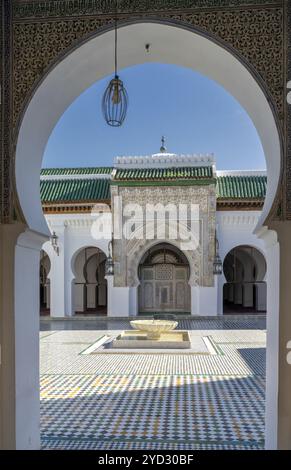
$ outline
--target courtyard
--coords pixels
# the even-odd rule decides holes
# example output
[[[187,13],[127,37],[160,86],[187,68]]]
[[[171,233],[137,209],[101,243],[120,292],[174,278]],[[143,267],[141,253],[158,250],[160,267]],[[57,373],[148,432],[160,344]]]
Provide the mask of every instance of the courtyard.
[[[263,315],[249,316],[238,315],[211,319],[188,318],[180,319],[178,329],[188,330],[192,339],[198,336],[210,339],[214,351],[212,354],[181,352],[156,353],[143,351],[91,354],[83,353],[104,334],[115,336],[124,329],[130,328],[129,320],[89,317],[77,317],[65,320],[41,319],[40,346],[41,437],[43,449],[95,449],[116,450],[139,449],[193,450],[204,449],[264,449],[266,319]]]

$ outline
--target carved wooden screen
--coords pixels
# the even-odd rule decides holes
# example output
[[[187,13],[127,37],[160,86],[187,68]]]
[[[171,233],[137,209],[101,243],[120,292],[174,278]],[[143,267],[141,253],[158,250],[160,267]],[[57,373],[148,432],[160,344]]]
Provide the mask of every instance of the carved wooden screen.
[[[168,263],[163,263],[152,266],[147,266],[141,267],[140,274],[141,283],[139,289],[139,304],[140,312],[186,312],[190,311],[190,287],[188,283],[188,266],[178,266]]]

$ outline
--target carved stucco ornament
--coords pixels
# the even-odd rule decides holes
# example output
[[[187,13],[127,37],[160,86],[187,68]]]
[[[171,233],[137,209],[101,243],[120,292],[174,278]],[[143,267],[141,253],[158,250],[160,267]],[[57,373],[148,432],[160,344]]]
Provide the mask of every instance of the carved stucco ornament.
[[[15,197],[13,183],[14,168],[13,163],[15,144],[12,135],[14,126],[14,139],[17,139],[17,131],[22,114],[36,86],[49,69],[80,43],[113,23],[115,0],[50,0],[34,1],[22,0],[6,1],[2,3],[3,22],[1,24],[1,35],[6,41],[2,44],[1,69],[2,97],[2,113],[0,117],[2,144],[0,174],[2,184],[0,196],[1,221],[9,222],[13,220]],[[285,139],[284,175],[281,194],[278,200],[280,218],[291,218],[291,106],[287,108],[285,96],[286,81],[291,79],[291,61],[287,58],[291,56],[291,4],[284,0],[119,0],[119,21],[132,21],[153,18],[163,20],[180,22],[191,27],[200,29],[238,53],[261,79],[270,102],[276,111]]]

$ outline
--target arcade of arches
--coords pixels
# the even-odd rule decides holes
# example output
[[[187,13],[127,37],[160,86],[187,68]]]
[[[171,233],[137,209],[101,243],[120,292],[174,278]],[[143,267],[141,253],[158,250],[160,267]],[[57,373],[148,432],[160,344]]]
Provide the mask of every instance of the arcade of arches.
[[[46,283],[44,275],[50,276],[50,289],[52,293],[56,270],[63,283],[65,274],[64,266],[70,258],[55,255],[52,261],[48,239],[50,232],[43,214],[39,194],[39,172],[44,149],[52,129],[63,112],[76,97],[96,80],[112,72],[112,65],[107,60],[112,47],[112,21],[111,1],[101,14],[98,0],[74,2],[66,1],[60,10],[58,1],[6,0],[1,3],[1,49],[1,157],[0,296],[1,300],[0,321],[1,358],[0,379],[0,448],[35,449],[40,448],[39,371],[38,316],[40,300],[40,252],[42,248],[49,254],[51,263],[49,274],[43,263],[42,283]],[[130,6],[119,6],[123,21],[120,33],[120,64],[122,68],[149,60],[174,63],[195,69],[217,81],[236,97],[252,118],[262,142],[267,162],[268,184],[264,206],[257,199],[251,209],[261,212],[250,232],[264,248],[268,268],[267,321],[266,448],[291,449],[291,367],[286,358],[291,337],[290,290],[291,264],[291,195],[290,191],[291,133],[291,111],[286,99],[286,86],[290,77],[291,7],[287,0],[261,1],[216,2],[205,0],[189,8],[189,1],[172,6],[174,2],[131,2]],[[133,273],[123,271],[122,262],[116,270],[117,285],[107,278],[108,313],[115,311],[117,303],[136,307],[138,300],[136,284],[120,285]],[[237,245],[253,245],[242,229],[243,240],[233,240],[232,226],[237,223],[246,226],[249,222],[238,213],[232,221],[223,213],[230,201],[226,197],[221,203],[217,216],[226,243],[220,247],[222,259]],[[203,304],[203,296],[211,299],[215,285],[209,268],[214,256],[214,230],[211,231],[208,255],[204,264],[205,284],[198,296],[194,276],[191,280],[191,309]],[[58,233],[60,253],[67,247],[66,238],[75,222],[71,216],[64,215],[67,224],[60,224]],[[215,214],[215,185],[211,178],[204,196],[212,218]],[[54,300],[67,312],[72,312],[72,289]],[[90,284],[89,299],[98,301],[98,295],[84,275],[84,284]],[[155,46],[151,55],[146,58],[144,48],[149,39]],[[85,246],[95,246],[88,234]],[[51,296],[50,309],[59,312]],[[242,201],[236,201],[235,208],[240,213]],[[73,282],[74,272],[70,266],[69,282]],[[81,248],[79,244],[69,249],[74,253]],[[98,247],[108,256],[107,245]],[[169,292],[166,288],[162,296],[166,299]],[[237,274],[242,276],[242,266]],[[184,192],[190,188],[183,185]],[[217,304],[222,305],[222,297]]]
[[[105,266],[106,256],[100,249],[93,247],[86,247],[78,253],[75,259],[74,266],[75,277],[73,285],[73,309],[75,313],[85,313],[83,312],[106,314],[107,300],[107,282],[105,278]]]
[[[225,258],[223,266],[224,274],[227,282],[224,284],[223,289],[224,313],[232,313],[237,312],[241,313],[266,312],[266,296],[267,298],[265,277],[266,275],[266,262],[264,257],[256,248],[249,246],[239,246],[231,250]]]

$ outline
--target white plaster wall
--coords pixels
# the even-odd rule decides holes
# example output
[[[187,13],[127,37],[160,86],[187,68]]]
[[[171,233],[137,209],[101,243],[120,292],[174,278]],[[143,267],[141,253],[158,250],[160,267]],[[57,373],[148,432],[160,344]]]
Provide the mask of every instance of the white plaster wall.
[[[266,257],[266,253],[264,241],[258,238],[254,233],[257,224],[261,214],[261,211],[217,211],[216,215],[217,225],[217,233],[219,244],[219,251],[221,259],[223,260],[230,250],[240,245],[248,245],[257,248]]]
[[[267,256],[267,266],[271,267],[268,274],[267,303],[267,337],[266,360],[266,388],[265,425],[266,429],[265,436],[265,448],[269,450],[277,449],[278,407],[278,375],[279,353],[279,311],[280,279],[280,247],[277,238],[276,232],[268,230],[263,230],[258,234],[261,240],[265,243],[265,247]]]
[[[96,240],[91,232],[92,218],[90,214],[59,214],[46,216],[51,231],[55,231],[58,236],[59,256],[54,252],[49,241],[43,247],[50,257],[51,265],[49,276],[51,284],[51,316],[69,316],[74,314],[75,310],[82,311],[84,307],[76,303],[74,296],[74,282],[85,282],[82,269],[84,261],[79,254],[85,247],[97,247],[107,254],[108,246],[108,240]],[[260,215],[260,211],[217,211],[217,234],[219,242],[219,251],[222,261],[232,248],[242,245],[248,245],[257,248],[265,256],[264,242],[257,237],[253,232],[256,226]],[[223,313],[223,298],[222,293],[225,280],[224,275],[215,276],[215,287],[191,287],[191,314],[211,316]],[[108,316],[119,316],[136,315],[138,311],[137,288],[115,287],[111,282],[108,286]],[[235,301],[242,302],[237,291]],[[79,260],[81,268],[77,266]]]
[[[112,317],[122,317],[129,316],[130,308],[130,287],[114,287],[114,276],[106,276],[108,289],[108,299],[107,312],[107,316]]]
[[[217,310],[217,282],[215,278],[215,283],[216,285],[213,287],[201,287],[199,290],[199,315],[204,316],[215,316],[218,314]],[[214,277],[216,278],[217,276]]]
[[[50,214],[45,217],[52,233],[54,230],[58,236],[59,250],[59,257],[53,250],[49,242],[44,245],[44,249],[51,254],[51,269],[50,273],[51,289],[51,316],[57,316],[61,317],[74,315],[75,308],[73,291],[72,287],[75,279],[74,266],[75,259],[80,251],[86,247],[96,247],[102,250],[107,257],[108,251],[108,240],[104,239],[97,240],[93,235],[91,230],[94,219],[88,214],[62,214],[52,215]]]
[[[267,261],[265,244],[263,240],[259,238],[254,232],[258,223],[262,211],[217,211],[216,215],[217,227],[217,235],[219,243],[219,252],[222,262],[223,262],[227,254],[234,248],[241,245],[248,245],[257,248],[264,256]],[[217,310],[218,314],[223,314],[223,298],[222,294],[223,286],[226,280],[223,274],[218,277],[218,303]],[[267,281],[267,272],[264,280]]]
[[[38,360],[39,348],[39,277],[40,249],[46,238],[28,230],[19,236],[15,250],[15,311],[14,315],[15,333],[15,380],[16,394],[15,398],[16,442],[16,449],[20,450],[39,449],[40,445],[39,425],[40,417],[39,388],[39,364]]]
[[[219,313],[217,311],[218,299],[218,291],[217,289],[218,285],[217,276],[214,276],[215,283],[214,287],[207,287],[191,286],[191,315],[196,316],[215,316]]]

